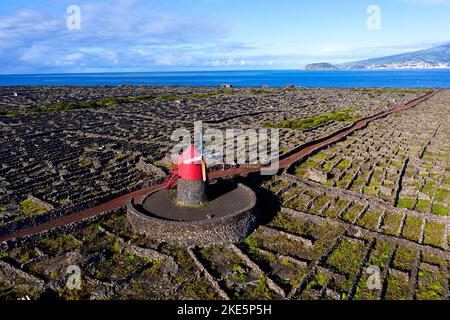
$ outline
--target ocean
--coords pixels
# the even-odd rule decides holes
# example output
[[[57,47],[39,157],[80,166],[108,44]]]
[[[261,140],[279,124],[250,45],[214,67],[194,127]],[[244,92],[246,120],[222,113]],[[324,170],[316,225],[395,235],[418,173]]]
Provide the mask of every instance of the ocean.
[[[265,85],[272,87],[282,87],[288,85],[293,85],[303,87],[383,87],[406,88],[450,88],[450,70],[385,70],[363,71],[310,71],[288,70],[265,70],[263,71],[207,71],[124,73],[58,74],[24,75],[0,75],[0,86],[27,85],[53,85],[57,86],[64,85],[82,86],[123,85],[186,86],[218,86],[222,84],[231,84],[237,87],[259,87]]]

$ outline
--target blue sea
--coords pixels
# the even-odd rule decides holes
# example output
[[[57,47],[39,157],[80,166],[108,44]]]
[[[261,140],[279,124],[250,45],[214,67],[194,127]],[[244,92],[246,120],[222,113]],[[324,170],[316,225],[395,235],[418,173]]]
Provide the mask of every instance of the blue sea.
[[[262,71],[206,71],[123,73],[58,74],[24,75],[0,75],[0,86],[15,85],[65,85],[82,86],[87,85],[91,86],[110,85],[148,85],[189,86],[216,86],[227,83],[237,87],[258,87],[264,85],[272,87],[282,87],[290,84],[302,87],[385,87],[408,88],[450,88],[450,70],[386,70],[364,71],[310,71],[288,70],[266,70]]]

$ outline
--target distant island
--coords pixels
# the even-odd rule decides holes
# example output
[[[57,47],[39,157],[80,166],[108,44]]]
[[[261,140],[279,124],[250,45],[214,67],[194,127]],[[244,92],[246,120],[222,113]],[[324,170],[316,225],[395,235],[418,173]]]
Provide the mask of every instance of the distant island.
[[[315,63],[313,64],[309,64],[305,66],[305,70],[315,71],[316,70],[338,70],[339,68],[329,63]]]
[[[450,43],[443,45],[423,50],[401,54],[365,60],[335,65],[325,62],[309,64],[304,67],[304,70],[375,70],[398,69],[446,69],[450,68]]]

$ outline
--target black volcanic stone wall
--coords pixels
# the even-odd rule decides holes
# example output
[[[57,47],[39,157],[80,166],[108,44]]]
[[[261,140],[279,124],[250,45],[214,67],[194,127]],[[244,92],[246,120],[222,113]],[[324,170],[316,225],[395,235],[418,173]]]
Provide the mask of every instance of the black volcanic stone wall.
[[[179,179],[177,189],[177,203],[182,206],[199,206],[203,204],[207,201],[205,193],[205,182],[202,181],[192,180]]]
[[[187,246],[203,246],[215,244],[223,244],[240,242],[256,228],[258,224],[258,212],[256,206],[256,196],[251,189],[243,185],[239,185],[243,192],[250,192],[253,198],[250,205],[235,213],[228,216],[200,221],[185,222],[165,220],[152,217],[141,212],[135,207],[132,199],[127,200],[127,218],[134,230],[138,233],[143,234],[155,240]]]

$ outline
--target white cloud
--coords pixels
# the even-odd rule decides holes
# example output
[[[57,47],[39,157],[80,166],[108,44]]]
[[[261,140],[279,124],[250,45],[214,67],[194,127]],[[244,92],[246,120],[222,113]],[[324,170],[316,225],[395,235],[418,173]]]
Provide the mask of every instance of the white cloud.
[[[150,9],[149,1],[139,0],[109,0],[101,2],[93,2],[81,5],[81,30],[67,30],[65,17],[63,13],[25,9],[0,17],[0,56],[1,72],[14,73],[16,69],[26,69],[30,72],[38,72],[44,70],[70,72],[71,68],[62,69],[62,67],[100,67],[104,69],[122,67],[137,68],[135,67],[147,68],[158,65],[170,66],[178,64],[183,65],[195,64],[204,54],[204,46],[223,52],[219,47],[224,44],[221,39],[227,34],[228,27],[224,23],[201,16],[187,16],[174,12],[162,12]],[[118,66],[121,61],[124,65]]]

